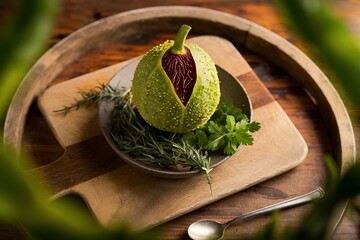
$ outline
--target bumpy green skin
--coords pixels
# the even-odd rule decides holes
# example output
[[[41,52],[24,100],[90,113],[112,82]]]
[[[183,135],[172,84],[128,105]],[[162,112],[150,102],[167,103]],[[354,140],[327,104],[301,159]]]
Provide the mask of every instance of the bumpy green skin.
[[[168,41],[163,44],[158,45],[148,52],[140,61],[135,72],[131,91],[132,91],[134,103],[144,120],[154,127],[164,131],[184,133],[195,129],[206,123],[212,115],[216,109],[220,99],[220,86],[216,68],[214,62],[207,53],[196,44],[186,43],[185,46],[189,48],[195,61],[197,76],[196,82],[190,98],[185,107],[178,97],[170,80],[162,67],[161,61],[164,54],[167,50],[173,46],[173,41]]]

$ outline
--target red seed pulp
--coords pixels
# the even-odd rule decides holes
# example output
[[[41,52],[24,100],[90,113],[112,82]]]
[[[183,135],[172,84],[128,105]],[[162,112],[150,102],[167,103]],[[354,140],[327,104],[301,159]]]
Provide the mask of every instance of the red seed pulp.
[[[162,66],[167,75],[171,81],[174,87],[176,93],[183,104],[186,105],[192,93],[196,80],[196,68],[194,60],[190,51],[187,47],[183,47],[185,48],[185,54],[172,54],[171,49],[167,50],[162,59]]]

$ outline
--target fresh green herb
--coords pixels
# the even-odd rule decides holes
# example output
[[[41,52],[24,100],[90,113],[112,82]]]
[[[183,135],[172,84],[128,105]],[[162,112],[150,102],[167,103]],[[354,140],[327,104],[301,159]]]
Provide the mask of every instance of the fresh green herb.
[[[221,98],[218,109],[207,123],[202,127],[192,132],[185,135],[184,138],[196,147],[208,150],[215,151],[219,150],[228,155],[231,155],[238,151],[239,145],[252,145],[254,140],[251,134],[252,133],[260,129],[260,124],[257,122],[250,122],[247,116],[243,114],[240,108],[236,108],[229,102],[223,98]]]

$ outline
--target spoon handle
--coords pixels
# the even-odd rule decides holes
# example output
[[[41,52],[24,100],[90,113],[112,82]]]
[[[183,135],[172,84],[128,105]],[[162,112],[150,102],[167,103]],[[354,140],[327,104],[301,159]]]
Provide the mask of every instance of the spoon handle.
[[[267,213],[275,210],[287,208],[289,207],[298,205],[323,197],[325,193],[321,187],[320,187],[316,189],[315,190],[300,196],[286,200],[282,202],[271,205],[242,215],[227,222],[223,224],[225,228],[234,223],[240,220],[257,215],[259,215]]]

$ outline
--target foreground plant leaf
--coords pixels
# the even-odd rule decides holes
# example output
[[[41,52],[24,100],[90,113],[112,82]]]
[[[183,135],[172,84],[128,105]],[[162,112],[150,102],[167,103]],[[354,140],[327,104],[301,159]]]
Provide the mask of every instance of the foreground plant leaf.
[[[55,0],[18,0],[16,3],[15,13],[12,17],[2,29],[3,31],[0,38],[0,54],[1,52],[0,64],[0,123],[2,123],[8,106],[17,87],[30,67],[44,48],[46,42],[50,33],[54,18],[56,15],[58,2]]]
[[[338,89],[343,88],[346,92],[346,96],[358,107],[360,107],[360,97],[359,93],[360,89],[360,66],[359,62],[360,50],[360,43],[350,31],[342,20],[338,18],[335,13],[324,0],[314,0],[308,1],[296,0],[292,1],[280,0],[276,0],[277,5],[281,13],[285,16],[286,22],[289,26],[299,34],[306,42],[312,46],[312,54],[316,57],[326,66],[326,70],[329,74],[333,74],[335,78],[331,81],[336,85]]]

